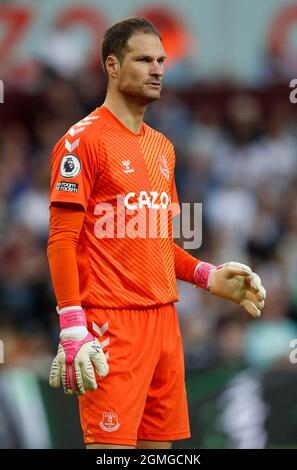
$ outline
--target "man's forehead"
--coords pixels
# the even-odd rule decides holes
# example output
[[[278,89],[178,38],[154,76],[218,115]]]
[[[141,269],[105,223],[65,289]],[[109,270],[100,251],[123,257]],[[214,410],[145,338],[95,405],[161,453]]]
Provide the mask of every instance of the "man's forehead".
[[[131,36],[127,42],[126,49],[126,54],[133,55],[160,55],[165,56],[165,52],[160,39],[155,34],[138,32],[140,33],[135,33]]]

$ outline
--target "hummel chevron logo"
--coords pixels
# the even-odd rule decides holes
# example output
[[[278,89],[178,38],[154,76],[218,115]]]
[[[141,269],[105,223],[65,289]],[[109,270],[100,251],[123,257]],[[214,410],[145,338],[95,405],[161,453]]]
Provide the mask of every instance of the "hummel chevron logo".
[[[105,340],[104,341],[100,341],[100,343],[103,350],[106,346],[108,346],[110,342],[110,338],[109,337]]]
[[[99,336],[103,336],[104,334],[108,329],[108,322],[107,322],[100,328],[93,320],[92,325],[92,327],[95,332],[99,334]]]
[[[80,138],[77,139],[72,143],[69,142],[67,138],[65,141],[65,146],[68,151],[71,152],[79,145]]]
[[[69,131],[69,133],[72,137],[81,132],[85,130],[85,127],[81,127],[77,129],[71,128]]]
[[[79,122],[72,127],[69,131],[69,133],[72,137],[85,130],[87,125],[93,124],[92,123],[92,122],[100,117],[101,116],[88,116],[84,118]]]
[[[83,117],[82,121],[95,120],[99,118],[99,116],[88,116],[84,118]]]
[[[100,328],[93,320],[92,325],[92,327],[95,333],[96,332],[99,336],[103,336],[105,334],[108,329],[108,322],[107,322]],[[100,344],[102,348],[103,349],[110,344],[110,337],[108,337],[103,341],[100,340]],[[108,350],[105,354],[107,361],[109,358],[109,352]]]
[[[80,121],[71,128],[68,133],[73,137],[78,134],[84,131],[85,130],[87,125],[91,125],[92,124],[94,120],[98,119],[100,116],[87,116]],[[73,143],[70,143],[68,139],[65,140],[65,146],[68,151],[71,152],[79,145],[79,140],[81,139],[77,138]]]
[[[87,125],[91,125],[92,123],[92,121],[86,121],[84,122],[80,122],[75,125],[78,127],[82,127]]]

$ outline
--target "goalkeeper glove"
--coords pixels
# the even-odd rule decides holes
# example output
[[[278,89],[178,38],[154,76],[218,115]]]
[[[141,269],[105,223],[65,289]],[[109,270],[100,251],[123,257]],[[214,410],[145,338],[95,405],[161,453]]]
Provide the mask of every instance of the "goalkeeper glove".
[[[197,286],[207,289],[213,294],[240,304],[248,313],[254,317],[259,317],[264,306],[264,302],[266,297],[266,292],[264,287],[262,286],[260,277],[251,270],[250,266],[235,262],[229,262],[217,267],[209,263],[201,262],[196,267],[194,274],[194,280]]]
[[[81,395],[85,394],[86,390],[93,390],[97,389],[97,385],[94,371],[94,367],[100,377],[106,376],[109,369],[104,353],[98,340],[87,330],[86,325],[87,325],[85,315],[81,307],[70,307],[59,310],[61,332],[60,335],[60,341],[57,354],[53,361],[50,374],[49,385],[55,388],[59,388],[62,379],[64,391],[67,395],[72,395],[76,393]]]

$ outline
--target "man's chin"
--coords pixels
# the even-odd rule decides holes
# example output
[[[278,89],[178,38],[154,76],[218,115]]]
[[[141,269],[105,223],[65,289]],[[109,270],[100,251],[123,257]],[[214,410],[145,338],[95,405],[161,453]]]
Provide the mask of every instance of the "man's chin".
[[[149,93],[146,93],[144,97],[145,98],[148,100],[148,103],[158,100],[161,98],[161,90],[157,90]]]
[[[122,93],[129,97],[133,100],[137,101],[143,105],[145,106],[149,104],[154,101],[159,100],[161,97],[161,90],[145,90],[145,92],[136,92],[133,90],[122,90]]]

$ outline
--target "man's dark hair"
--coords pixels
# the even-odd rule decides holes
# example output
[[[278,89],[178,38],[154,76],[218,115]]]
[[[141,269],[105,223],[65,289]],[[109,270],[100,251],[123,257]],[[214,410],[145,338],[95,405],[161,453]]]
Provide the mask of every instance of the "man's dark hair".
[[[115,55],[122,64],[124,54],[124,50],[130,37],[135,33],[141,32],[148,34],[155,34],[161,41],[161,35],[157,28],[152,23],[146,19],[141,17],[131,17],[115,24],[106,31],[103,38],[101,52],[102,67],[107,75],[106,65],[105,64],[107,57],[111,54]]]

